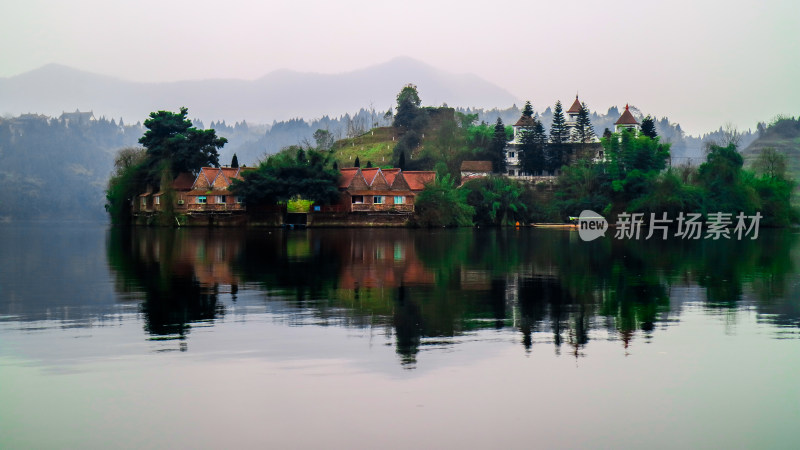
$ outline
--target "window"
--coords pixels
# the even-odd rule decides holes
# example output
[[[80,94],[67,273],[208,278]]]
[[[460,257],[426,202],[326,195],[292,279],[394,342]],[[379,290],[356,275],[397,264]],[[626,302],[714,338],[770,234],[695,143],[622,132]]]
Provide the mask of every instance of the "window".
[[[215,203],[219,204],[223,204],[226,203],[226,196],[217,195],[216,197],[215,195]]]
[[[160,196],[156,196],[155,195],[154,200],[155,205],[160,205]]]
[[[207,203],[207,199],[206,196],[198,196],[196,201],[198,205],[199,204],[205,204]]]
[[[509,170],[508,173],[509,175],[514,176],[515,174],[514,170]]]
[[[515,156],[515,152],[509,152],[509,156],[510,158],[514,158]]]
[[[244,203],[243,202],[243,197],[239,196],[235,196],[235,203],[240,204]]]
[[[394,196],[394,204],[404,204],[405,202],[405,197],[403,196]]]
[[[384,196],[373,196],[373,203],[376,204],[384,204],[385,198]]]
[[[351,198],[353,204],[363,204],[364,202],[363,196],[352,196],[352,200]]]

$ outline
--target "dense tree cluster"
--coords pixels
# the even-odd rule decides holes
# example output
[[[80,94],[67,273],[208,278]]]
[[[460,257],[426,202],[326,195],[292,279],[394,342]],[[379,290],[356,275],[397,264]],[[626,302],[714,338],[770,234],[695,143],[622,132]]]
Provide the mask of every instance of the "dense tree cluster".
[[[219,166],[219,158],[218,149],[225,145],[227,139],[217,137],[215,130],[204,130],[196,128],[188,117],[188,108],[182,107],[179,113],[164,111],[153,112],[144,123],[146,130],[138,142],[144,146],[144,154],[139,158],[129,158],[124,150],[119,152],[115,165],[117,170],[109,180],[106,195],[106,208],[110,215],[113,223],[127,223],[130,219],[129,204],[135,196],[149,189],[155,192],[161,190],[167,193],[165,221],[169,223],[174,219],[170,215],[172,203],[168,200],[171,193],[171,182],[179,173],[186,172],[195,174],[204,166]]]
[[[295,146],[270,157],[255,170],[245,172],[243,181],[235,180],[232,189],[239,195],[243,196],[248,205],[272,205],[298,199],[302,199],[322,204],[335,203],[339,198],[338,184],[339,172],[332,167],[332,162],[327,153],[314,150],[304,150]]]

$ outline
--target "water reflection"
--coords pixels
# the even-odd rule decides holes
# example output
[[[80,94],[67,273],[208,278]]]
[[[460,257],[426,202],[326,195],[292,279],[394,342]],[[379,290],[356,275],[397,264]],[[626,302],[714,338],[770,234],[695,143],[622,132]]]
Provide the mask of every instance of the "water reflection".
[[[734,317],[741,310],[754,307],[762,321],[795,330],[800,326],[797,234],[764,232],[758,241],[639,241],[599,240],[589,243],[579,241],[575,232],[520,230],[444,230],[440,231],[363,229],[286,231],[280,230],[112,230],[108,242],[108,255],[119,292],[141,291],[146,331],[155,337],[185,339],[193,323],[211,323],[227,313],[220,294],[230,295],[234,303],[240,288],[262,292],[265,303],[280,303],[286,312],[318,324],[377,328],[392,336],[400,361],[413,367],[420,349],[428,345],[451,345],[455,338],[481,329],[518,330],[520,344],[529,352],[539,343],[551,344],[558,354],[566,344],[568,353],[578,358],[593,338],[618,340],[625,352],[636,339],[652,340],[660,325],[677,323],[684,302],[701,302],[711,311],[726,311]]]

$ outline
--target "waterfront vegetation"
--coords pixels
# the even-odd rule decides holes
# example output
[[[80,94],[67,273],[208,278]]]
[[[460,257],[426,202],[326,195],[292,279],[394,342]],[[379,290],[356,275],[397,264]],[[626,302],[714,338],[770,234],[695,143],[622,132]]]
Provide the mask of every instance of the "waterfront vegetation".
[[[196,128],[188,118],[188,108],[181,108],[179,113],[164,111],[153,112],[144,123],[145,133],[138,141],[144,148],[123,149],[118,153],[114,163],[115,171],[109,180],[106,195],[106,208],[113,224],[124,224],[130,222],[130,204],[137,196],[148,191],[154,193],[161,190],[165,193],[164,204],[167,209],[160,217],[161,224],[171,225],[175,219],[171,198],[171,181],[182,172],[195,172],[204,166],[219,166],[219,150],[228,140],[217,136],[214,129],[204,130]]]
[[[800,213],[791,203],[796,184],[788,170],[786,154],[767,147],[751,158],[751,169],[746,169],[735,139],[707,146],[707,160],[699,166],[670,166],[670,144],[661,141],[651,117],[644,118],[641,131],[625,129],[615,134],[607,129],[600,140],[602,152],[591,156],[584,151],[594,138],[587,105],[582,104],[579,125],[571,135],[565,131],[560,103],[556,107],[549,139],[528,102],[522,113],[530,127],[521,131],[522,168],[530,174],[559,173],[549,184],[518,181],[502,175],[505,170],[505,146],[514,132],[499,119],[496,124],[476,123],[477,115],[463,114],[446,107],[438,108],[422,107],[415,85],[406,85],[397,96],[397,109],[392,127],[373,130],[347,141],[334,142],[324,129],[314,134],[316,144],[295,145],[262,160],[256,169],[243,172],[243,181],[236,180],[231,188],[251,205],[276,205],[298,200],[330,205],[338,200],[338,168],[353,166],[399,167],[405,170],[436,170],[438,180],[427,187],[417,198],[413,224],[424,227],[459,226],[501,226],[539,222],[561,223],[589,208],[611,218],[622,212],[664,214],[674,218],[678,213],[761,213],[764,226],[784,227],[800,222]],[[225,145],[225,139],[216,137],[213,130],[193,129],[184,108],[178,113],[159,111],[145,121],[146,132],[140,140],[146,150],[125,149],[118,155],[107,192],[107,208],[114,223],[126,223],[130,201],[145,190],[162,190],[169,199],[171,179],[183,171],[194,171],[204,165],[219,165],[217,149]],[[491,161],[495,176],[461,182],[460,163],[469,160]],[[780,118],[760,132],[768,137],[793,126],[794,119]],[[352,153],[358,139],[371,146],[366,153]],[[161,214],[164,225],[174,223],[173,212],[168,208]]]

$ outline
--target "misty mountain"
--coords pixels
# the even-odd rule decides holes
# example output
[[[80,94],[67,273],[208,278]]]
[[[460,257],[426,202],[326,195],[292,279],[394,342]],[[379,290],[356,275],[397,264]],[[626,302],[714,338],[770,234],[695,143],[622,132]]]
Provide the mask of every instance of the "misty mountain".
[[[474,75],[449,73],[410,58],[397,58],[384,63],[349,72],[337,74],[306,73],[280,69],[253,81],[226,79],[156,83],[140,83],[90,73],[54,64],[12,77],[0,79],[0,114],[11,115],[38,113],[56,117],[65,111],[94,111],[96,116],[121,117],[129,124],[144,120],[150,112],[158,110],[176,110],[183,105],[189,108],[191,116],[207,120],[247,121],[257,123],[266,123],[298,117],[319,117],[325,114],[339,115],[371,105],[384,112],[395,104],[395,97],[405,84],[415,83],[426,105],[446,104],[478,107],[509,106],[518,100],[507,91]]]

